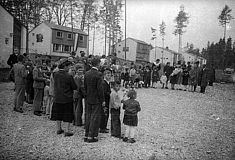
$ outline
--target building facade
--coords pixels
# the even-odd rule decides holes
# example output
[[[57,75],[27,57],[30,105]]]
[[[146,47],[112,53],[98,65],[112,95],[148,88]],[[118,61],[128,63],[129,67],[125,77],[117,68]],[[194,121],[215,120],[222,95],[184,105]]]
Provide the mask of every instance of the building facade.
[[[122,41],[117,43],[113,46],[113,51],[116,55],[117,57],[121,59],[125,59],[125,56],[127,61],[131,61],[133,62],[140,63],[149,62],[149,58],[151,47],[152,46],[143,41],[132,38],[127,38],[126,41],[126,57],[125,54],[125,40]]]
[[[22,54],[26,52],[26,28],[11,14],[3,7],[0,4],[0,68],[7,68],[11,67],[7,65],[7,61],[10,55],[11,54],[12,54],[14,49],[18,49],[19,53]]]
[[[29,34],[29,50],[33,53],[44,55],[60,57],[67,57],[71,55],[71,52],[75,52],[75,56],[80,56],[80,52],[82,51],[88,54],[87,50],[88,42],[88,35],[84,32],[78,29],[73,29],[68,27],[57,25],[51,23],[45,22],[43,22],[32,30]]]
[[[166,64],[168,62],[170,62],[171,65],[175,64],[180,58],[180,54],[174,51],[167,48],[157,47],[157,46],[153,48],[150,52],[150,62],[154,62],[157,60],[155,59],[160,59],[161,63]]]

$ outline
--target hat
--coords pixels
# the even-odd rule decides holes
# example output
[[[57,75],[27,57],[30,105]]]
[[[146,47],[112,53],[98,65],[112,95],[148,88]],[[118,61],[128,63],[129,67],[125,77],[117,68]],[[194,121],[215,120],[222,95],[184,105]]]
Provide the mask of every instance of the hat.
[[[68,61],[73,62],[74,58],[73,60],[73,57],[68,57]]]

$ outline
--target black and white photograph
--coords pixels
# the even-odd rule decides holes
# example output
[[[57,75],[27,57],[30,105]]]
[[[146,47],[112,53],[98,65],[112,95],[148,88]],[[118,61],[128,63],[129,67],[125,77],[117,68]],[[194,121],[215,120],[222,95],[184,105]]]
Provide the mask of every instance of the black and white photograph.
[[[235,160],[235,0],[230,0],[0,0],[0,160]]]

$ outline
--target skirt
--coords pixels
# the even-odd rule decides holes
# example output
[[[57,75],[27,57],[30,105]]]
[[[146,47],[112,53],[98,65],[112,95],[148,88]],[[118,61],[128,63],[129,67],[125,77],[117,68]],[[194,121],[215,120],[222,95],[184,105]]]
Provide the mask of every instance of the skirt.
[[[138,124],[138,116],[136,115],[124,115],[123,122],[125,125],[132,126],[137,126]]]
[[[59,121],[67,122],[72,123],[73,119],[74,121],[73,106],[73,102],[65,103],[55,103],[54,101],[52,109],[51,120],[56,121],[58,120]]]

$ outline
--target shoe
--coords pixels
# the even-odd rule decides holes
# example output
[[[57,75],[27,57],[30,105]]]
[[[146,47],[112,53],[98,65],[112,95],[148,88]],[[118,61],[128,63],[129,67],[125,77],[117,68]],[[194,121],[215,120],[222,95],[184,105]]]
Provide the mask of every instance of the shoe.
[[[124,142],[127,142],[128,140],[127,136],[126,138],[125,136],[123,139]]]
[[[84,139],[84,142],[88,142],[88,138],[86,136]]]
[[[13,110],[20,113],[23,113],[23,110],[21,109],[14,108]]]
[[[165,89],[168,89],[168,87],[165,87]]]
[[[38,111],[34,111],[34,115],[41,116],[41,113]]]
[[[64,130],[60,129],[62,130],[58,130],[57,133],[58,135],[64,133]]]
[[[97,138],[93,138],[91,139],[87,139],[88,144],[89,143],[98,142],[98,139]]]
[[[64,135],[65,137],[69,137],[75,135],[73,133],[69,132],[65,132]]]
[[[130,138],[132,139],[128,139],[127,143],[135,143],[136,142],[134,138]]]

